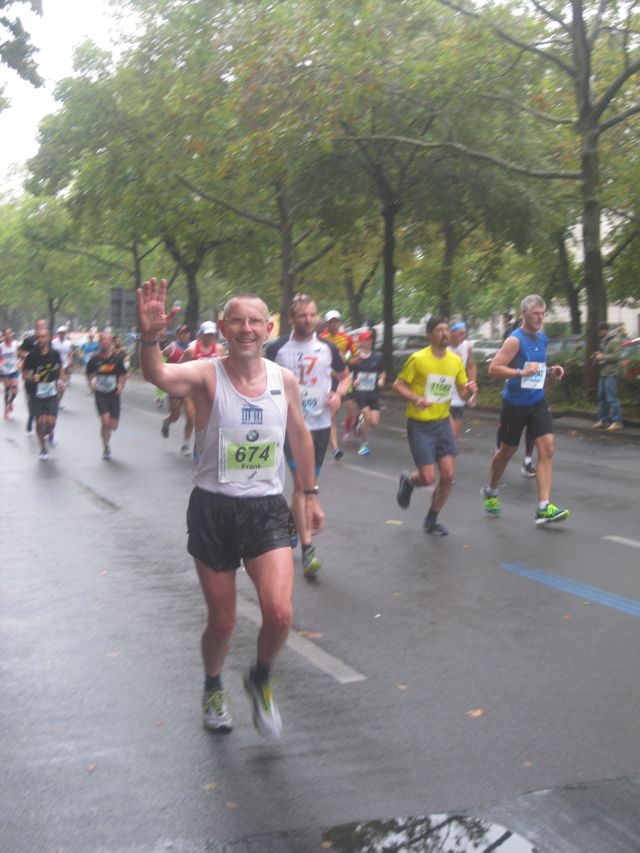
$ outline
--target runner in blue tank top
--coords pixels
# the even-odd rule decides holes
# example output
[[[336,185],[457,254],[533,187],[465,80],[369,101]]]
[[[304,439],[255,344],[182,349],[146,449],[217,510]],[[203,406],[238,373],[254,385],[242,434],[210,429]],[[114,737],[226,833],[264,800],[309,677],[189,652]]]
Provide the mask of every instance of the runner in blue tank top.
[[[485,512],[497,518],[501,513],[498,485],[511,458],[517,451],[523,430],[527,428],[538,452],[536,475],[538,502],[535,518],[537,526],[564,520],[569,516],[569,509],[559,507],[550,502],[554,445],[551,414],[545,396],[544,388],[547,377],[560,380],[565,375],[561,365],[547,366],[546,362],[548,338],[542,329],[546,305],[540,296],[533,294],[524,298],[521,303],[522,325],[507,338],[489,366],[489,376],[506,379],[500,421],[499,448],[492,458],[488,485],[482,488]]]

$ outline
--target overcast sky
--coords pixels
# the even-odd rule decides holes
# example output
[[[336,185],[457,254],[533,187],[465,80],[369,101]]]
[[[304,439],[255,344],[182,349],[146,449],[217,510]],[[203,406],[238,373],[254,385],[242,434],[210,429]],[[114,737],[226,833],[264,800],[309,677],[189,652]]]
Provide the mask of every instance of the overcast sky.
[[[19,170],[26,160],[37,152],[36,134],[40,118],[56,109],[53,93],[56,82],[72,72],[73,49],[86,38],[90,38],[102,47],[109,48],[116,32],[116,23],[107,0],[43,0],[44,13],[41,18],[29,12],[28,6],[13,5],[12,9],[17,10],[25,28],[31,35],[32,43],[40,49],[37,59],[40,74],[45,80],[45,86],[36,90],[4,65],[0,65],[0,84],[5,85],[4,96],[10,99],[12,105],[0,113],[0,191],[16,191],[21,185]]]

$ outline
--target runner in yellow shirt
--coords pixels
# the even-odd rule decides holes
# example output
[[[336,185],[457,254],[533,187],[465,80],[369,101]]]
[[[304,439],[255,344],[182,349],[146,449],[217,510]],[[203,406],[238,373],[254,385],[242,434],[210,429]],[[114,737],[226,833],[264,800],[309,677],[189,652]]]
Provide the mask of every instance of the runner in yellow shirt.
[[[424,522],[424,529],[428,534],[446,536],[449,530],[437,521],[438,514],[448,499],[455,473],[455,457],[458,452],[451,425],[449,413],[454,385],[463,400],[477,392],[477,383],[469,380],[460,357],[447,349],[450,339],[448,320],[441,317],[431,317],[425,328],[431,345],[410,355],[393,385],[394,393],[407,400],[407,427],[409,446],[417,469],[411,473],[402,471],[397,496],[398,504],[405,510],[409,505],[414,488],[429,486],[434,482],[436,464],[439,472],[438,483],[433,492],[431,505]]]

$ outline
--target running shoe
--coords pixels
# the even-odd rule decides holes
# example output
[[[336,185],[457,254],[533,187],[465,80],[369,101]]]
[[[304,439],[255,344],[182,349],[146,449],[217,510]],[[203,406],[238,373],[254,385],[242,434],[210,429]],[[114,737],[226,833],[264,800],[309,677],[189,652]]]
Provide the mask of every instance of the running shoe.
[[[337,448],[333,450],[333,457],[336,461],[342,459],[344,455],[344,452],[339,448]]]
[[[535,477],[536,473],[536,468],[532,461],[528,462],[523,462],[521,472],[524,477],[531,478]]]
[[[39,453],[38,458],[41,461],[47,461],[49,457],[48,450],[44,449]]]
[[[448,529],[443,525],[438,522],[429,522],[425,517],[423,528],[425,532],[432,535],[443,536],[447,536],[449,533]]]
[[[269,680],[261,685],[256,684],[249,673],[244,678],[244,687],[252,703],[253,713],[253,724],[257,731],[264,737],[270,739],[277,739],[281,736],[282,726],[281,718],[276,704],[273,698],[273,692]]]
[[[187,443],[183,443],[181,446],[181,454],[186,457],[190,456],[191,451],[190,450],[190,445]]]
[[[298,532],[292,515],[290,512],[288,522],[288,529],[290,541],[290,545],[293,550],[297,547],[299,539]]]
[[[315,549],[313,545],[302,546],[302,563],[303,573],[305,577],[314,577],[321,568],[321,564],[315,554]]]
[[[409,506],[413,489],[410,480],[409,472],[403,471],[400,476],[398,492],[397,493],[397,502],[401,508],[405,509]]]
[[[621,430],[625,427],[624,426],[622,422],[612,422],[606,429],[607,432],[612,432]]]
[[[561,508],[549,503],[543,511],[539,509],[536,511],[535,520],[536,525],[542,525],[550,523],[562,521],[569,517],[570,511],[565,508]]]
[[[221,689],[211,691],[204,691],[202,700],[203,722],[204,727],[209,730],[224,733],[232,732],[232,718],[226,703],[225,692]]]
[[[363,456],[367,456],[371,455],[371,451],[367,442],[361,444],[360,448],[358,450],[358,455]]]
[[[102,455],[102,459],[105,460],[110,460],[112,455],[111,451],[109,446],[108,446],[104,448]]]
[[[598,421],[592,424],[592,429],[596,429],[594,430],[606,428],[606,424],[605,421],[599,420]]]
[[[501,516],[501,509],[500,500],[497,495],[493,496],[489,494],[488,487],[484,486],[481,491],[481,495],[484,500],[484,508],[487,514],[497,518]]]
[[[170,426],[166,419],[163,419],[161,429],[161,434],[164,438],[168,438],[169,436],[169,432]]]
[[[49,444],[51,448],[55,448],[56,447],[58,443],[57,438],[55,434],[55,432],[51,432],[50,434],[49,432],[48,438]]]

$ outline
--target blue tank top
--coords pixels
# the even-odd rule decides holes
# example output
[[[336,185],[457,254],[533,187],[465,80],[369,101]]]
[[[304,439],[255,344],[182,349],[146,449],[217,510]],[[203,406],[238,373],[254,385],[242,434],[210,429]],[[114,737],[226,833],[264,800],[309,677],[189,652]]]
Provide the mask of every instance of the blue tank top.
[[[546,359],[548,339],[547,335],[541,331],[530,335],[520,327],[513,331],[511,336],[517,338],[520,344],[518,352],[510,366],[522,369],[529,363],[536,363],[540,365],[539,371],[531,376],[510,378],[506,381],[502,396],[505,401],[515,406],[526,406],[533,405],[544,398],[544,384],[546,376]]]

